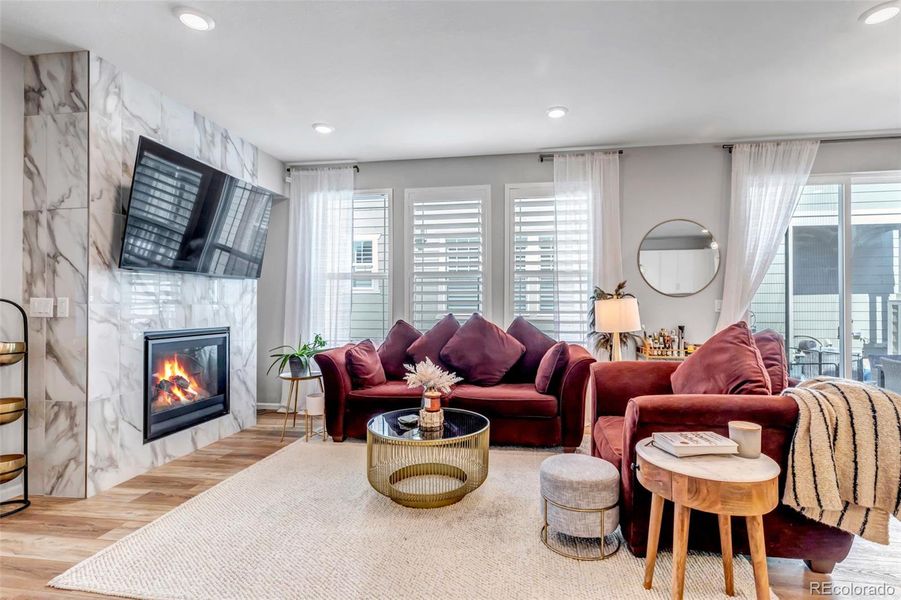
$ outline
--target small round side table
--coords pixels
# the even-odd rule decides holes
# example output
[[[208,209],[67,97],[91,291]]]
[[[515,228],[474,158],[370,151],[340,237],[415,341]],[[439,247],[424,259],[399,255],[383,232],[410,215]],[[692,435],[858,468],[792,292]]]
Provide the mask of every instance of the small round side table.
[[[280,442],[284,440],[289,415],[293,415],[293,419],[292,428],[296,426],[296,418],[298,414],[298,403],[299,399],[300,385],[303,381],[316,380],[319,384],[320,389],[324,394],[324,386],[321,372],[315,371],[308,371],[297,377],[293,376],[291,372],[284,372],[279,374],[279,378],[290,383],[289,393],[286,405],[286,410]],[[311,421],[304,409],[305,424],[308,429],[310,427]],[[323,439],[326,439],[324,411],[323,409]],[[290,409],[293,397],[293,410]]]
[[[780,466],[764,454],[754,460],[732,455],[713,455],[678,458],[654,446],[651,437],[637,442],[637,479],[652,495],[644,584],[645,589],[651,589],[659,539],[664,500],[674,502],[672,598],[682,600],[683,594],[690,514],[692,509],[718,514],[726,594],[734,595],[732,556],[731,516],[745,516],[751,554],[757,600],[769,600],[769,586],[762,521],[763,516],[776,508],[778,501],[778,480]]]

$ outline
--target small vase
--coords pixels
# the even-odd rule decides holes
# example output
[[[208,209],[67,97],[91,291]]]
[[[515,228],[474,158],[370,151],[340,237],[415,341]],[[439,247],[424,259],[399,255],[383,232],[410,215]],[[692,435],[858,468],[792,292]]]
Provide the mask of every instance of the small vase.
[[[421,432],[438,432],[443,431],[444,425],[444,415],[443,410],[433,411],[429,411],[425,409],[421,409],[419,412],[419,428]]]
[[[431,389],[423,391],[422,400],[422,409],[429,412],[437,412],[441,410],[441,392]]]
[[[293,356],[289,358],[289,365],[291,376],[297,378],[303,376],[307,370],[308,364],[306,359],[299,357]]]

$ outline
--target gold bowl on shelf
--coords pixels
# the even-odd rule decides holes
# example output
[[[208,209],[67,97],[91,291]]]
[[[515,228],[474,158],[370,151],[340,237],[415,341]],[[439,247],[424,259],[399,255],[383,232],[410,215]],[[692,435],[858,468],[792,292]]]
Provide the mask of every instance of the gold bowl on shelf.
[[[26,347],[24,342],[0,342],[0,365],[9,365],[17,363],[23,359],[25,355]]]
[[[24,470],[26,462],[26,458],[24,454],[4,454],[0,456],[0,483],[5,483],[14,479]]]
[[[9,397],[5,398],[0,398],[0,425],[6,424],[14,421],[21,417],[26,409],[26,402],[24,398],[20,397]]]

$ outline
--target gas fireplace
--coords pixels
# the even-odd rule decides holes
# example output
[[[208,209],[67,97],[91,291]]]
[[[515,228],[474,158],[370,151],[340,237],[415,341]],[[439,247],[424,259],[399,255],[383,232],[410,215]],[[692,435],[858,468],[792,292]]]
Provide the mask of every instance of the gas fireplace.
[[[229,328],[209,328],[201,329],[149,332],[144,334],[145,363],[144,420],[144,443],[149,442],[229,413],[229,363]]]

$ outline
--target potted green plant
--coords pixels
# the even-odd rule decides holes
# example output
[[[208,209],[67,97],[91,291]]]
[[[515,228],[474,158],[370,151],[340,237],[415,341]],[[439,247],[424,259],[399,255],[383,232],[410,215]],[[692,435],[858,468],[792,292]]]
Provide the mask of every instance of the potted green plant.
[[[277,364],[279,367],[278,373],[284,372],[286,365],[288,366],[292,377],[300,377],[309,371],[310,359],[327,345],[321,334],[315,334],[313,341],[306,343],[301,343],[296,347],[288,345],[284,345],[276,347],[270,350],[270,358],[274,359],[266,373],[269,374]]]
[[[613,354],[612,349],[614,335],[611,333],[595,331],[595,301],[602,300],[625,298],[635,298],[633,294],[625,292],[626,281],[621,281],[612,293],[604,291],[599,287],[595,287],[593,292],[589,299],[588,323],[589,327],[588,336],[594,343],[594,347],[596,354],[605,351],[612,358]],[[620,346],[627,348],[634,343],[636,348],[642,344],[643,336],[633,333],[619,333]]]

